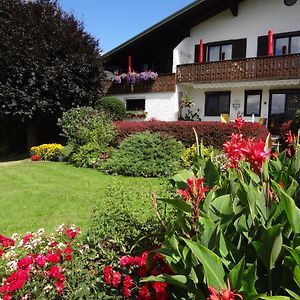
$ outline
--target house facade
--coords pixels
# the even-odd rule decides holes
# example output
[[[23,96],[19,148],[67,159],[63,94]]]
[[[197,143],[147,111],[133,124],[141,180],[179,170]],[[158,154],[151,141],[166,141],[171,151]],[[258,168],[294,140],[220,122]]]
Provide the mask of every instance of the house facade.
[[[300,1],[292,0],[207,0],[195,2],[103,56],[105,68],[114,73],[127,72],[129,67],[136,71],[154,70],[158,72],[158,79],[149,83],[139,83],[134,86],[123,84],[114,84],[110,81],[106,82],[106,91],[125,101],[127,108],[147,111],[147,119],[154,118],[160,120],[172,121],[182,117],[197,119],[205,121],[220,121],[221,117],[233,120],[239,112],[245,116],[245,120],[264,122],[271,132],[276,132],[283,122],[292,118],[296,110],[300,108]],[[193,102],[192,107],[185,107],[181,104],[188,100]]]

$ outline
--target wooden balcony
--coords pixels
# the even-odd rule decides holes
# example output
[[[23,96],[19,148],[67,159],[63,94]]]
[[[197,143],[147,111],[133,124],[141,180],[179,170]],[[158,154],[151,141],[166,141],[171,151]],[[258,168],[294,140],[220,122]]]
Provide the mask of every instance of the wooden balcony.
[[[287,79],[300,79],[300,57],[299,53],[294,55],[250,58],[215,62],[198,63],[181,65],[177,66],[176,79],[177,83],[208,83],[219,82],[242,81],[272,80]]]
[[[160,74],[156,80],[152,81],[141,81],[132,86],[125,83],[117,84],[109,80],[104,81],[104,90],[106,94],[128,94],[135,93],[133,94],[142,93],[148,93],[171,92],[175,92],[175,74]]]

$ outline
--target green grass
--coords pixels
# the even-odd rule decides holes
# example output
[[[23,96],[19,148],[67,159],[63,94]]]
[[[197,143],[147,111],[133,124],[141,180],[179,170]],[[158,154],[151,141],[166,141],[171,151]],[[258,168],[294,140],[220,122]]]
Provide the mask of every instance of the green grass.
[[[75,224],[81,227],[83,232],[86,232],[88,226],[91,208],[96,201],[101,201],[111,184],[124,186],[130,188],[137,188],[150,193],[153,190],[159,189],[159,180],[152,178],[134,178],[118,176],[109,176],[93,169],[76,168],[70,165],[64,163],[50,162],[32,162],[27,160],[21,162],[5,164],[0,164],[0,234],[11,234],[15,232],[23,233],[29,231],[34,231],[41,227],[47,230],[53,230],[59,225],[63,223],[68,224]],[[139,205],[138,198],[135,203],[129,203],[128,205]],[[145,209],[150,209],[150,205]]]

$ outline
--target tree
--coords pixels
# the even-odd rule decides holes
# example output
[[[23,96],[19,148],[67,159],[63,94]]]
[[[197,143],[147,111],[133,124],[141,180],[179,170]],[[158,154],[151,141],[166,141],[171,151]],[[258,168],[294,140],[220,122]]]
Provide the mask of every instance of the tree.
[[[36,141],[36,130],[39,123],[46,117],[57,118],[66,110],[74,106],[91,105],[102,95],[101,81],[105,77],[101,62],[98,42],[90,35],[84,31],[83,24],[72,15],[65,12],[60,8],[56,0],[0,0],[0,119],[9,117],[23,121],[27,129],[27,140],[28,146],[34,145]]]

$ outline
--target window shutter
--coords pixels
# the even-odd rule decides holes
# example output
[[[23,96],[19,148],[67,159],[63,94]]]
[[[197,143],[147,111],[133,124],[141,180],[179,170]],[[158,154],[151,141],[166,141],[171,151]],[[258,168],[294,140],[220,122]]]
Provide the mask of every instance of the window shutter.
[[[257,56],[259,57],[263,56],[267,56],[268,52],[268,37],[267,35],[265,36],[259,36],[258,39]]]
[[[195,53],[194,62],[197,63],[199,62],[199,57],[200,49],[200,45],[198,44],[199,45],[195,45]]]
[[[232,54],[232,59],[237,59],[246,58],[246,51],[247,39],[245,38],[243,39],[235,40],[233,41]]]

